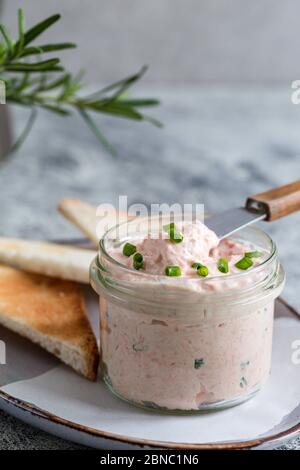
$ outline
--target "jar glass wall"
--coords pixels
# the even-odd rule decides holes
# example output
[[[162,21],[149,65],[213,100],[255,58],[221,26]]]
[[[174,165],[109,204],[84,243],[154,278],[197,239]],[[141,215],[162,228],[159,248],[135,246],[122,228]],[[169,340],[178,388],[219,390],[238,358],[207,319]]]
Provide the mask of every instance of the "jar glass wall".
[[[248,272],[195,280],[195,285],[182,279],[171,279],[143,274],[125,268],[110,256],[110,248],[120,246],[126,241],[135,239],[135,220],[108,232],[101,241],[99,254],[91,267],[91,283],[100,296],[100,321],[102,368],[103,379],[112,392],[135,405],[166,412],[195,412],[232,406],[251,398],[269,377],[271,362],[274,302],[284,285],[284,272],[279,262],[275,245],[265,233],[255,228],[243,229],[235,238],[252,244],[268,253],[262,263]],[[205,289],[199,292],[195,286],[199,282],[205,283]],[[139,231],[144,222],[139,220]]]

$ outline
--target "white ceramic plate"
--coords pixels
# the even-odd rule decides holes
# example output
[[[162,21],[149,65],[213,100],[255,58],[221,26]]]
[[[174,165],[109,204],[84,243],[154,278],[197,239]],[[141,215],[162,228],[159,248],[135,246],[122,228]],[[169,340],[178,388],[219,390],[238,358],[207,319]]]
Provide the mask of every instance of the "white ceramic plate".
[[[282,300],[277,300],[276,305],[276,312],[273,361],[271,378],[263,390],[252,400],[234,408],[212,413],[189,416],[160,415],[154,412],[147,412],[123,402],[111,395],[102,382],[92,383],[81,377],[37,346],[4,328],[0,328],[0,338],[7,343],[7,365],[0,365],[0,408],[20,419],[43,430],[69,440],[96,448],[108,449],[153,448],[191,449],[216,448],[264,448],[277,445],[295,436],[300,430],[300,365],[292,364],[292,342],[300,338],[300,316]],[[87,287],[86,291],[89,314],[96,332],[98,328],[98,300]]]

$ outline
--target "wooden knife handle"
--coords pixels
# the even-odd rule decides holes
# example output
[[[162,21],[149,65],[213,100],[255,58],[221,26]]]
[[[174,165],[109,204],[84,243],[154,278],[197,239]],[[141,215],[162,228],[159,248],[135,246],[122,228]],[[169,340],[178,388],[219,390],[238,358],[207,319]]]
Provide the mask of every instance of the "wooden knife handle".
[[[246,204],[247,209],[254,211],[265,211],[267,215],[266,218],[267,221],[273,221],[294,212],[300,210],[300,180],[297,181],[275,189],[248,197]]]

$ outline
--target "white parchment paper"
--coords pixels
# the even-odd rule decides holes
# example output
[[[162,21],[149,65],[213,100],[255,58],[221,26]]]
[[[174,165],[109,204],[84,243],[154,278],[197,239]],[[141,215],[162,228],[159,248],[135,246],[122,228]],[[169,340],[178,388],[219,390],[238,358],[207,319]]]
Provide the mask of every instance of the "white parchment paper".
[[[292,342],[300,338],[300,321],[292,317],[283,317],[275,320],[273,363],[271,377],[264,389],[253,399],[246,403],[230,409],[213,413],[187,416],[177,416],[161,415],[141,410],[125,403],[111,395],[103,383],[91,383],[80,377],[64,365],[60,365],[38,377],[4,386],[2,390],[15,397],[31,403],[53,414],[70,421],[92,428],[130,437],[166,441],[188,443],[203,443],[253,439],[261,435],[268,434],[286,429],[299,422],[300,406],[300,366],[292,363]]]

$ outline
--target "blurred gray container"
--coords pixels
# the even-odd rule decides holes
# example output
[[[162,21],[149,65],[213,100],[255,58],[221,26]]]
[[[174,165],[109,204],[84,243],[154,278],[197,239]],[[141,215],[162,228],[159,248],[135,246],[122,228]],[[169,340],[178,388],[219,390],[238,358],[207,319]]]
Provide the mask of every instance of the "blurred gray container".
[[[8,153],[10,148],[11,148],[11,135],[9,123],[9,115],[7,105],[0,104],[0,159],[1,159]]]
[[[8,152],[11,147],[11,135],[9,123],[9,114],[7,106],[8,105],[0,104],[0,159],[2,159]],[[3,4],[2,0],[0,0],[0,22],[1,20],[1,13]]]

